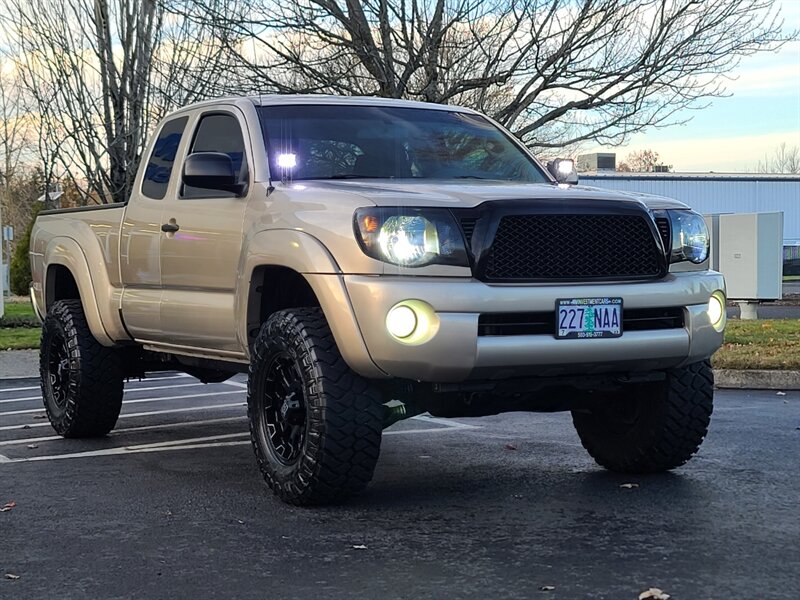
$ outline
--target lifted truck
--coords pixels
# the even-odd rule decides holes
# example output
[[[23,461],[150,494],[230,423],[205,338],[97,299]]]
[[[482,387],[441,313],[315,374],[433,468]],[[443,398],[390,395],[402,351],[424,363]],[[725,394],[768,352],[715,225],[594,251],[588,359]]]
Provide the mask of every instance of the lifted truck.
[[[581,188],[569,161],[554,161],[544,167],[510,133],[486,117],[469,109],[393,100],[315,96],[264,96],[207,101],[175,111],[160,124],[147,149],[128,204],[42,212],[31,236],[32,302],[42,320],[41,381],[45,408],[54,429],[65,437],[102,436],[114,427],[121,408],[124,379],[153,370],[180,369],[207,382],[222,381],[238,372],[248,372],[248,413],[253,449],[267,483],[281,500],[298,505],[334,502],[367,487],[378,459],[383,429],[398,419],[425,412],[444,417],[479,416],[511,411],[570,411],[582,443],[599,465],[622,473],[662,472],[682,465],[700,448],[712,413],[713,381],[709,358],[723,342],[725,291],[722,275],[707,269],[708,233],[702,217],[678,201]]]

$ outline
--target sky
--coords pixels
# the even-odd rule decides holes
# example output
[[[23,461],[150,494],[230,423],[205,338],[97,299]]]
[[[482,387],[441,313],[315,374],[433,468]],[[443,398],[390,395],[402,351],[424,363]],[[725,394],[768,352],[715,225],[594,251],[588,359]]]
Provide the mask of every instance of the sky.
[[[702,110],[685,111],[677,115],[678,120],[691,117],[690,123],[659,129],[653,129],[633,136],[629,143],[620,147],[586,147],[584,152],[616,152],[618,164],[632,151],[651,149],[658,152],[663,163],[673,166],[675,171],[692,172],[756,172],[759,161],[784,142],[789,146],[800,146],[800,40],[787,44],[777,52],[762,53],[743,59],[739,66],[731,75],[732,79],[726,85],[730,97],[713,99],[710,106]],[[800,30],[800,0],[782,0],[781,7],[787,30]]]

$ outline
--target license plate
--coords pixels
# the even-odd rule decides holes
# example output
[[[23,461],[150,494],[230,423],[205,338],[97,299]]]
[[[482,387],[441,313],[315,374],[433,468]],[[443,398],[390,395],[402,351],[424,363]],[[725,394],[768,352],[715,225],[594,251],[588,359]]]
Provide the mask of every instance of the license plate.
[[[558,299],[556,305],[556,337],[560,339],[580,338],[578,339],[619,337],[622,335],[622,298],[579,298],[577,299]]]

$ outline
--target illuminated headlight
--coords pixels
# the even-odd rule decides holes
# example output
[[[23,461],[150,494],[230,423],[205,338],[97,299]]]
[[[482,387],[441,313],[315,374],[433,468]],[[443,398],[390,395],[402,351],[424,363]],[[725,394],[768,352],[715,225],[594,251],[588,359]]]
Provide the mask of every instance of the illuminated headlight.
[[[405,267],[419,267],[432,264],[441,264],[463,266],[469,266],[464,240],[459,228],[449,211],[440,209],[408,209],[365,208],[355,211],[355,234],[362,248],[366,254],[378,260]]]
[[[707,311],[710,323],[716,331],[721,332],[724,330],[727,320],[725,294],[719,290],[713,293],[709,299]]]
[[[709,233],[704,219],[701,215],[690,210],[669,210],[669,214],[671,222],[672,244],[670,259],[671,263],[687,261],[697,264],[704,262],[708,258],[709,250]]]

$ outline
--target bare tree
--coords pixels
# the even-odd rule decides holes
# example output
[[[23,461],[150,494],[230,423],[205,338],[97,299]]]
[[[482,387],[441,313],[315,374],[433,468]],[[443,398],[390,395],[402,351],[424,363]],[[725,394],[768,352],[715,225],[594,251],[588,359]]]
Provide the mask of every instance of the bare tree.
[[[605,145],[620,144],[644,128],[675,123],[680,109],[702,106],[704,100],[725,94],[724,78],[744,56],[777,46],[796,33],[784,33],[775,0],[419,0],[301,0],[279,3],[268,0],[254,0],[245,10],[233,11],[233,20],[208,7],[204,18],[218,24],[227,22],[227,46],[252,73],[251,88],[283,92],[317,92],[404,98],[467,105],[486,112],[507,126],[532,147],[544,149],[591,140]]]
[[[617,171],[626,172],[636,172],[640,173],[651,172],[658,170],[664,170],[668,171],[672,170],[672,165],[666,165],[661,161],[658,152],[649,149],[629,153],[623,162],[617,166]]]
[[[7,13],[3,25],[7,36],[14,41],[13,52],[24,74],[25,87],[35,101],[40,125],[42,150],[57,157],[60,167],[84,194],[84,202],[126,201],[149,129],[166,111],[215,91],[215,85],[224,72],[225,53],[220,52],[212,24],[188,21],[173,13],[173,9],[183,10],[183,3],[158,2],[151,0],[7,0]],[[45,174],[49,182],[54,177],[51,170]]]
[[[764,173],[773,173],[800,174],[800,146],[788,146],[784,141],[773,151],[772,155],[765,156],[764,160],[759,162],[757,168],[757,172]]]
[[[32,205],[36,197],[28,193],[31,176],[30,169],[26,169],[25,165],[34,155],[34,126],[30,112],[29,100],[18,80],[19,74],[14,67],[13,63],[0,60],[0,223],[14,227],[15,231],[21,232],[30,220]],[[4,253],[5,243],[0,253]]]

